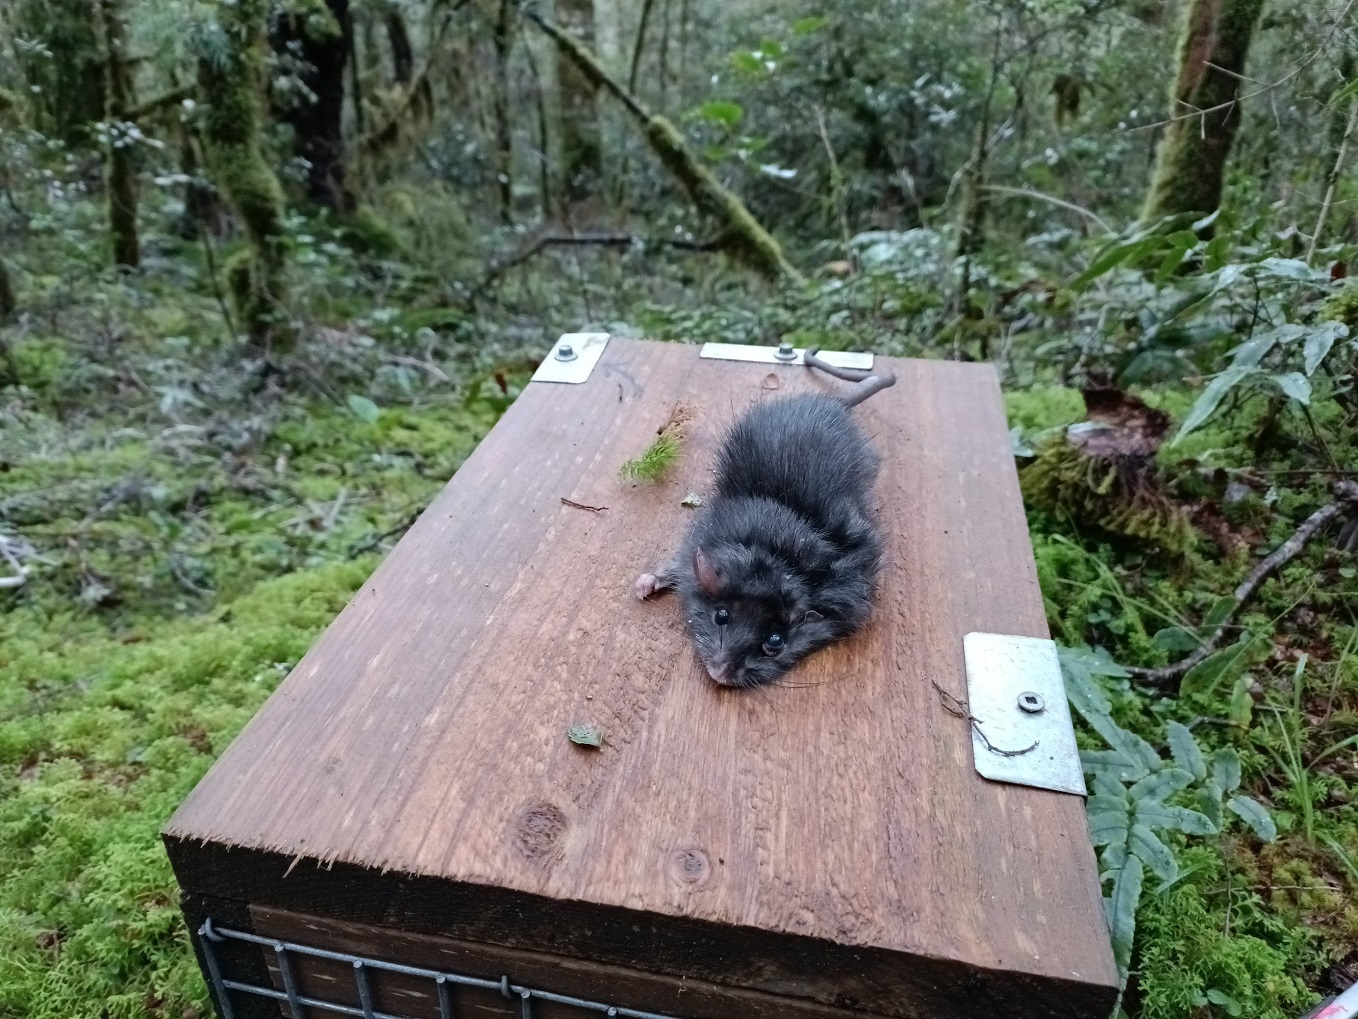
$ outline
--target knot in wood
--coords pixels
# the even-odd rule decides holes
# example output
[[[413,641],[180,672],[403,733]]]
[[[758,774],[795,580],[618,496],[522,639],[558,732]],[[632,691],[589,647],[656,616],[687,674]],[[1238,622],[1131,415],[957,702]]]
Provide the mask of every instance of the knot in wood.
[[[710,866],[707,855],[699,849],[685,849],[674,852],[671,859],[674,875],[682,884],[699,885],[705,883],[710,875]]]
[[[519,811],[512,828],[514,842],[523,854],[532,860],[543,860],[554,856],[557,852],[561,838],[567,826],[567,818],[561,809],[553,804],[545,801],[528,805]]]

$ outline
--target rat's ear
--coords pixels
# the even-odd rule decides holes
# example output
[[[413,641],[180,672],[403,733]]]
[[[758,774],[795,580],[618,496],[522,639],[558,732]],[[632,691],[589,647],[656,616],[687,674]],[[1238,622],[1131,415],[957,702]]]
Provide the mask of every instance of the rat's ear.
[[[702,590],[709,596],[716,596],[719,591],[719,582],[717,574],[710,561],[701,548],[694,550],[693,559],[693,565],[694,573]]]
[[[809,609],[805,614],[801,622],[804,623],[812,623],[822,621],[824,617],[820,613],[813,609]]]

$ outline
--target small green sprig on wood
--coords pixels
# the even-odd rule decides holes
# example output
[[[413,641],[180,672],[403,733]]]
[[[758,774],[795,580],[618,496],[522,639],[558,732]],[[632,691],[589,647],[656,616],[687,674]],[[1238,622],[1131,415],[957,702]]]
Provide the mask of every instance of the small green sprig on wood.
[[[619,475],[627,479],[654,481],[659,479],[672,467],[679,457],[681,449],[678,438],[673,434],[668,432],[660,435],[640,457],[626,462],[619,468]]]

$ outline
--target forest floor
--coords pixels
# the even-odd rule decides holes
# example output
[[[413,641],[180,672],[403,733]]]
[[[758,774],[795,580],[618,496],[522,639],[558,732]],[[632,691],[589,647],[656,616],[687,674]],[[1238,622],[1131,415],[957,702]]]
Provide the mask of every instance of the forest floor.
[[[449,297],[438,280],[406,268],[398,254],[357,256],[322,228],[299,228],[295,248],[308,325],[280,375],[240,357],[194,246],[151,258],[136,277],[47,274],[30,262],[23,324],[8,331],[10,384],[0,390],[0,536],[31,571],[27,583],[0,595],[0,1018],[203,1016],[208,1009],[158,835],[160,825],[503,411],[556,334],[588,326],[667,340],[809,344],[929,357],[950,352],[910,325],[943,303],[933,284],[894,269],[778,290],[734,276],[715,260],[659,263],[640,253],[550,255],[508,279],[477,309]],[[1127,1010],[1146,1019],[1222,1015],[1291,1019],[1358,976],[1358,758],[1344,741],[1358,732],[1358,559],[1319,538],[1259,592],[1235,622],[1257,638],[1238,661],[1171,697],[1122,677],[1103,681],[1118,723],[1163,747],[1168,720],[1188,724],[1205,750],[1234,746],[1243,762],[1243,787],[1272,811],[1280,837],[1266,844],[1242,827],[1210,840],[1177,839],[1178,878],[1146,888]],[[1315,440],[1298,419],[1265,420],[1269,404],[1257,399],[1151,459],[1162,499],[1141,535],[1105,532],[1085,509],[1026,480],[1033,541],[1054,636],[1065,645],[1100,645],[1123,665],[1160,666],[1184,654],[1183,639],[1258,561],[1330,495]],[[1087,413],[1079,391],[1064,385],[1036,337],[1017,336],[997,356],[1017,445],[1040,444]],[[1195,387],[1168,381],[1136,389],[1146,404],[1180,420],[1194,401]],[[1316,408],[1336,462],[1358,464],[1354,434]],[[1025,476],[1044,460],[1021,453]]]

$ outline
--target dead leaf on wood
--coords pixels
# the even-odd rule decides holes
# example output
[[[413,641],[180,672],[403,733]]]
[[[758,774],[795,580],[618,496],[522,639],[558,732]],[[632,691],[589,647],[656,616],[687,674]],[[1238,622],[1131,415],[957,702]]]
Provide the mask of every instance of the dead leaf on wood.
[[[1129,458],[1147,460],[1156,453],[1169,429],[1171,419],[1165,412],[1150,407],[1137,397],[1114,388],[1092,388],[1082,391],[1088,416],[1086,421],[1070,427],[1067,432],[1068,441],[1087,455],[1109,459]]]

